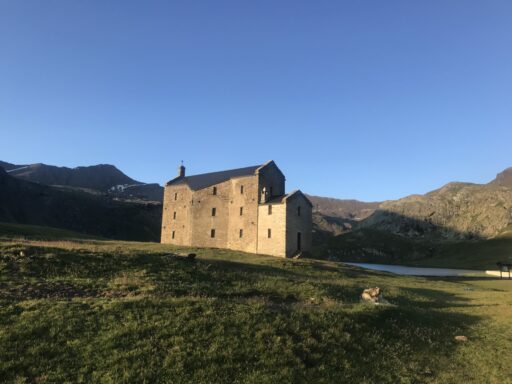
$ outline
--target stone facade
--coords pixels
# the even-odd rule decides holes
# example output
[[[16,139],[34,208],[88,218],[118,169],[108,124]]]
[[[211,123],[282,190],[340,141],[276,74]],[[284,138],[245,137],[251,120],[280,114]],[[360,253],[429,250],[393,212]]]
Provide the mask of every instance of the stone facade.
[[[312,216],[312,204],[300,191],[285,195],[285,177],[272,160],[263,165],[200,175],[185,176],[185,168],[181,166],[177,177],[165,185],[161,243],[189,246],[223,248],[284,257],[292,256],[299,252],[309,252],[311,248]]]

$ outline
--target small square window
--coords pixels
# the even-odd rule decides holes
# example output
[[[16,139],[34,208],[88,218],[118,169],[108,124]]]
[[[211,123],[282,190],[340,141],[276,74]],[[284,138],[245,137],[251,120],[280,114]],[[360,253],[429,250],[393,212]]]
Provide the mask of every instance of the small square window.
[[[211,238],[215,238],[215,229],[211,229]]]
[[[268,231],[267,235],[268,233],[268,238],[271,238],[272,234],[272,232],[270,228],[269,227]]]
[[[176,238],[175,237],[175,231],[172,231],[172,239]]]
[[[272,213],[272,205],[268,205],[268,215],[271,215]]]
[[[240,229],[239,233],[239,237],[242,238],[243,236],[243,229]]]
[[[243,214],[243,207],[240,207],[240,216],[244,215]]]
[[[244,187],[242,184],[240,187],[240,193],[243,194],[244,192]]]
[[[217,195],[217,187],[213,187],[213,193],[212,191],[213,195]]]
[[[211,214],[212,216],[216,216],[216,208],[214,208],[216,207],[212,208]]]

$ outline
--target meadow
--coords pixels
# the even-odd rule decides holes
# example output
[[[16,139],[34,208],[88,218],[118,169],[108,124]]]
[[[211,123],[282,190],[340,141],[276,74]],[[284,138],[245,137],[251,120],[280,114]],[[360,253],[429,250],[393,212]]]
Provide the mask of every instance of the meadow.
[[[123,242],[85,238],[68,231],[47,232],[38,227],[18,229],[3,225],[0,230],[0,382],[17,383],[332,383],[512,383],[512,281],[495,279],[406,277],[364,270],[329,261],[301,259],[283,259],[216,249],[187,249],[152,243]],[[382,288],[389,305],[374,305],[360,302],[362,289],[375,286]],[[469,340],[459,343],[453,339],[462,334]],[[191,252],[197,253],[196,259],[190,260],[185,255]]]

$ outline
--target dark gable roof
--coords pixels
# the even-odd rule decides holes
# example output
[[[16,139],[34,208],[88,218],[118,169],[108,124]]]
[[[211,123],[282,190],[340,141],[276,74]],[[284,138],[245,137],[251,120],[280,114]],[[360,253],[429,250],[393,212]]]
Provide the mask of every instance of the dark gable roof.
[[[303,192],[299,190],[296,190],[292,192],[284,195],[271,197],[272,198],[264,203],[263,204],[265,205],[282,204],[286,202],[286,200],[290,199],[295,197],[302,196],[307,203],[312,207],[313,207],[313,205],[309,199]]]
[[[255,174],[256,170],[263,165],[257,165],[248,167],[229,170],[196,175],[190,176],[186,176],[182,178],[178,177],[168,182],[167,185],[173,185],[186,184],[193,190],[199,190],[237,177],[248,176]]]
[[[284,198],[284,200],[290,199],[295,197],[300,196],[312,207],[313,207],[313,205],[309,199],[303,192],[299,190],[296,190],[292,192],[287,194]]]

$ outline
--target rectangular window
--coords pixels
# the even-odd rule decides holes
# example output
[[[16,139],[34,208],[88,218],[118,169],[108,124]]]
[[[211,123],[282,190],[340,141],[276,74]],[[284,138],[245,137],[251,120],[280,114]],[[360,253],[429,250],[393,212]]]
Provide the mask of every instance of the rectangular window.
[[[268,238],[271,238],[272,234],[272,232],[270,228],[268,228]]]
[[[273,187],[270,187],[270,196],[273,196]]]
[[[240,207],[240,216],[244,215],[243,214],[243,207]]]
[[[179,194],[175,193],[174,196],[174,200],[177,200],[177,195]]]
[[[271,215],[272,213],[272,205],[268,205],[268,215]]]
[[[239,233],[239,237],[242,238],[243,236],[243,229],[240,229]]]
[[[174,211],[173,216],[174,221],[176,218],[176,211]]]
[[[211,238],[215,238],[215,229],[211,229]]]
[[[172,239],[176,238],[175,237],[175,231],[172,231]]]
[[[301,208],[299,205],[297,209],[298,216],[301,216]]]
[[[216,207],[212,208],[211,214],[212,216],[216,216],[216,208],[214,208]]]
[[[212,191],[213,195],[217,195],[217,187],[213,187],[213,193]]]
[[[244,192],[244,187],[242,184],[240,187],[240,193],[243,194]]]

